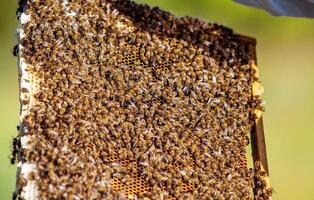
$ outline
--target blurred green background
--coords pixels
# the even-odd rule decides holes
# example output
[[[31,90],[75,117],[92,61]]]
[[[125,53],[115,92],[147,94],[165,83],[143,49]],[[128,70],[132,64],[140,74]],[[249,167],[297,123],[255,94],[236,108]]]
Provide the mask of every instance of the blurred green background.
[[[140,0],[143,2],[163,8],[180,16],[187,15],[198,17],[227,26],[242,34],[248,35],[256,38],[258,42],[257,50],[259,66],[265,91],[264,98],[266,102],[266,112],[264,116],[264,122],[271,181],[271,185],[275,188],[274,200],[310,200],[314,199],[314,63],[314,20],[283,17],[274,17],[261,10],[246,7],[227,0]],[[15,35],[15,29],[17,24],[15,16],[15,9],[18,1],[8,0],[0,0],[0,107],[0,200],[7,200],[11,198],[11,194],[14,189],[16,168],[10,165],[10,143],[13,137],[17,134],[16,127],[18,123],[19,108],[16,60],[11,54],[11,50],[16,42]]]

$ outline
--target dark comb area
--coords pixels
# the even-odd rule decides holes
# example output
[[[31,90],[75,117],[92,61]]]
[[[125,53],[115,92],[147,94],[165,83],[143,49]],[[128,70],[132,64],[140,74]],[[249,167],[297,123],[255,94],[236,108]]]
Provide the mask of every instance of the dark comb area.
[[[210,23],[189,17],[177,18],[170,13],[126,0],[57,0],[34,0],[23,3],[23,12],[31,16],[29,21],[21,27],[25,33],[25,37],[19,42],[23,47],[20,57],[28,64],[27,70],[32,78],[34,86],[30,98],[32,102],[21,102],[29,105],[29,111],[21,124],[20,135],[32,136],[28,144],[31,148],[22,149],[21,160],[25,163],[33,163],[36,167],[25,181],[21,176],[20,193],[28,180],[34,181],[37,187],[38,199],[225,199],[268,199],[271,194],[262,181],[257,181],[258,176],[263,176],[259,170],[247,168],[246,149],[250,142],[249,136],[256,118],[256,110],[263,111],[261,97],[252,95],[252,83],[259,80],[251,63],[252,58],[247,43],[231,30],[220,25]],[[258,187],[255,182],[261,183]]]

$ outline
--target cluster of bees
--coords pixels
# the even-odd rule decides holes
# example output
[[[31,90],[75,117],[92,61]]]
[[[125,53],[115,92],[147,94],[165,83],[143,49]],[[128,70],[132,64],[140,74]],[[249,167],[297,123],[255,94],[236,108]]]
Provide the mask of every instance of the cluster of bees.
[[[265,171],[262,166],[263,166],[261,162],[260,161],[256,161],[254,169],[254,183],[253,188],[254,194],[254,198],[257,200],[271,199],[272,193],[273,193],[273,189],[270,187],[269,182],[268,174]]]
[[[226,28],[191,18],[176,18],[169,13],[123,0],[100,0],[44,1],[35,0],[28,2],[28,11],[32,19],[23,26],[25,37],[20,43],[24,47],[23,58],[29,65],[28,71],[38,82],[38,90],[33,96],[33,105],[24,123],[33,137],[32,148],[23,150],[23,159],[31,163],[36,163],[36,170],[29,179],[36,181],[41,199],[118,199],[131,198],[170,199],[253,199],[254,170],[240,164],[246,160],[246,147],[249,143],[248,135],[253,125],[254,119],[253,110],[261,106],[260,98],[252,98],[251,84],[254,80],[253,71],[250,66],[247,46],[240,43],[238,37]],[[149,187],[141,193],[127,194],[112,187],[112,180],[117,179],[121,185],[130,185],[136,180],[132,173],[142,178]],[[117,160],[129,160],[125,163],[111,161],[113,155],[119,156]],[[182,186],[189,185],[189,190]]]

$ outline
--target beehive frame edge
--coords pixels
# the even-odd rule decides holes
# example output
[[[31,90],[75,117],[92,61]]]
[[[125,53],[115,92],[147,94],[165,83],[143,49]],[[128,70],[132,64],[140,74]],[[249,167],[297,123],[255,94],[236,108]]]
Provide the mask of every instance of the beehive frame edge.
[[[267,158],[266,147],[264,131],[263,121],[263,117],[261,116],[257,118],[256,117],[251,133],[251,140],[252,154],[254,165],[255,168],[256,163],[261,162],[262,166],[269,177],[269,171]],[[251,62],[253,65],[257,65],[256,46],[256,39],[248,36],[237,34],[239,38],[240,42],[245,43],[243,44],[249,45],[248,46]]]

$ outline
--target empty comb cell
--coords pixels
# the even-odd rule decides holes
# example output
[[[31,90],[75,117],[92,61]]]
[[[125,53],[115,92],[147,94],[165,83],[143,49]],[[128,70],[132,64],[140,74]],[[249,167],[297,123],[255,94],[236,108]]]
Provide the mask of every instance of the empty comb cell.
[[[18,13],[21,24],[19,31],[19,45],[16,51],[19,61],[19,74],[21,105],[19,137],[20,142],[16,193],[23,200],[49,199],[269,199],[271,195],[268,179],[268,171],[261,122],[262,105],[261,94],[253,85],[259,84],[255,53],[255,40],[238,34],[223,26],[188,17],[178,18],[170,13],[126,0],[34,0],[20,2]],[[255,170],[248,167],[246,150],[251,132]]]

